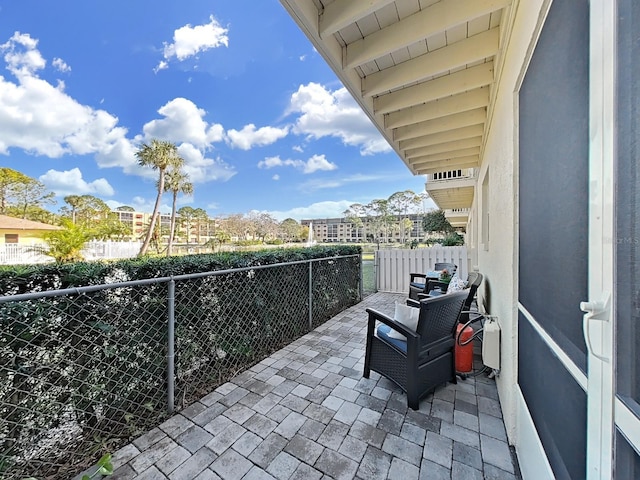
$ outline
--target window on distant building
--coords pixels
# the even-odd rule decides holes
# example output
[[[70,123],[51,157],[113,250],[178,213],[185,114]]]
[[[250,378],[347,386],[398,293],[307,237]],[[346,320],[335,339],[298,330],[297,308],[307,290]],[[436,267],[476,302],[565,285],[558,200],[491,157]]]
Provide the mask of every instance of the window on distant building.
[[[5,234],[5,243],[8,244],[14,244],[18,243],[19,239],[19,235],[17,234]]]

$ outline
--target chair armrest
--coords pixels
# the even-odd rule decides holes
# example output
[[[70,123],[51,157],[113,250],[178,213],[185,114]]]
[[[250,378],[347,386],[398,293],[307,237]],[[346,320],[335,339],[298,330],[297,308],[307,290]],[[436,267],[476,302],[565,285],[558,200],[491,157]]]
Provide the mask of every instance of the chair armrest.
[[[416,300],[409,298],[407,298],[406,301],[406,305],[413,307],[419,308],[420,306],[420,302]],[[419,293],[418,295],[419,299],[423,294]]]
[[[421,278],[426,280],[427,277],[426,274],[420,273],[410,273],[410,282],[414,282],[416,278]]]
[[[400,333],[406,337],[418,338],[419,336],[416,332],[411,330],[404,325],[398,322],[379,311],[373,309],[367,308],[366,310],[369,315],[368,324],[368,331],[373,332],[376,320],[388,326],[392,329]]]
[[[437,280],[429,280],[427,285],[426,288],[427,291],[430,291],[436,288],[440,288],[445,287],[445,291],[448,287],[448,283]]]

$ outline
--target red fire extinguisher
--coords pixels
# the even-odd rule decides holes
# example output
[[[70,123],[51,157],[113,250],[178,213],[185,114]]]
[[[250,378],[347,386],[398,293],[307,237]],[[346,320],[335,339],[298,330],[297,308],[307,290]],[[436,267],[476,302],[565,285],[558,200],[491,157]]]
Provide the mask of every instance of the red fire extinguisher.
[[[472,372],[473,366],[473,342],[470,341],[474,333],[474,329],[459,322],[456,328],[456,341],[454,355],[455,353],[455,365],[457,373],[467,374]]]

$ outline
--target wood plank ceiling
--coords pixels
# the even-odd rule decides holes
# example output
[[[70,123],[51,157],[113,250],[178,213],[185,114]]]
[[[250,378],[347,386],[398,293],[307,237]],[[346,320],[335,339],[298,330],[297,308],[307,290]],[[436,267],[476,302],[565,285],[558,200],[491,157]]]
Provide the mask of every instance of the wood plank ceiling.
[[[487,117],[501,44],[501,20],[506,17],[511,0],[281,0],[281,2],[414,175],[479,167]]]

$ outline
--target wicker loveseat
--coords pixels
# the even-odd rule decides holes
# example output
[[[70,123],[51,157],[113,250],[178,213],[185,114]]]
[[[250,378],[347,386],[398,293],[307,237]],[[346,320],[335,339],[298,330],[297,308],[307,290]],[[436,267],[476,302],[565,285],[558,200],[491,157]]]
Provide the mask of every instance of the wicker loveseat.
[[[418,300],[418,294],[423,293],[428,293],[428,291],[430,280],[437,280],[437,278],[429,278],[427,274],[423,273],[410,273],[410,285],[409,298],[416,300]],[[439,271],[446,270],[452,276],[457,272],[457,265],[450,263],[435,263],[434,268],[435,271]]]
[[[409,407],[415,410],[419,408],[419,400],[439,385],[449,381],[456,383],[454,352],[456,326],[468,293],[466,290],[410,303],[417,303],[420,308],[416,332],[378,311],[367,308],[368,322],[364,371],[363,376],[368,379],[372,370],[384,376],[395,383],[406,392]],[[405,336],[406,341],[388,337],[391,329]],[[376,321],[382,324],[378,330],[376,327]]]

